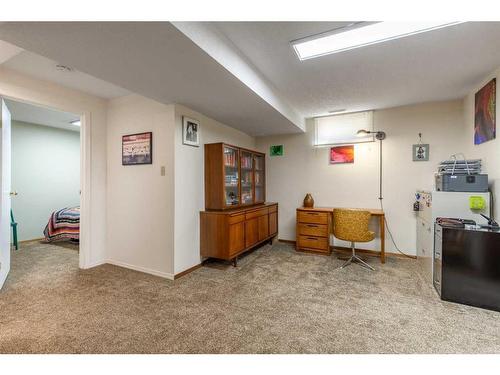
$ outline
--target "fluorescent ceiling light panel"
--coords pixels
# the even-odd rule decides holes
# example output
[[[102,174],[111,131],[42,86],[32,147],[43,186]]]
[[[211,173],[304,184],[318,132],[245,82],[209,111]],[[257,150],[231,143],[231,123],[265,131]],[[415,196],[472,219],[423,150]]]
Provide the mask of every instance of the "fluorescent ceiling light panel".
[[[77,126],[81,126],[81,122],[80,120],[77,120],[69,122],[73,125]]]
[[[290,42],[291,43],[300,60],[304,60],[344,51],[371,45],[438,29],[458,24],[462,22],[451,22],[447,23],[439,22],[377,22],[375,23],[369,23],[365,26],[360,26],[356,24],[352,27],[321,34]]]

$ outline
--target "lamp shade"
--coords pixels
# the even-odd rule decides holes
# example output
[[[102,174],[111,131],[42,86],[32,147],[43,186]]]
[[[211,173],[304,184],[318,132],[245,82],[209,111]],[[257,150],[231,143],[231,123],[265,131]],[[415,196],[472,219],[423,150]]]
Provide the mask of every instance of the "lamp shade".
[[[356,135],[359,137],[365,136],[371,133],[370,131],[363,129],[361,129],[357,131]]]

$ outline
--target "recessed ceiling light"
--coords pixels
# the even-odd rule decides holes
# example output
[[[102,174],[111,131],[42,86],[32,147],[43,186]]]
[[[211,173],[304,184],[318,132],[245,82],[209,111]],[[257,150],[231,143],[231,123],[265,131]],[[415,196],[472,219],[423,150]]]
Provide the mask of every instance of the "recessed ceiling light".
[[[75,120],[73,121],[72,121],[69,123],[75,126],[79,126],[77,127],[81,126],[81,121],[79,120]]]
[[[359,23],[329,32],[293,41],[291,43],[300,60],[304,60],[349,50],[404,37],[434,30],[458,24],[463,22],[451,22],[447,23],[439,22],[378,22],[374,23],[362,23],[365,25],[360,27]]]
[[[74,70],[70,67],[65,65],[59,64],[56,65],[56,70],[63,72],[71,72]]]

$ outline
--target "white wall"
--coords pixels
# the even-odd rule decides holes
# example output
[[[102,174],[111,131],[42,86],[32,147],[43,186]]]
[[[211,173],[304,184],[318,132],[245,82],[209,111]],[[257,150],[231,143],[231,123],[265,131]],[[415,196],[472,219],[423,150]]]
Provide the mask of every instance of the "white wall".
[[[52,212],[65,207],[80,205],[80,136],[78,132],[22,122],[12,121],[12,190],[19,194],[12,198],[12,207],[18,227],[18,237],[19,241],[42,238],[44,229]]]
[[[174,245],[174,106],[162,104],[138,95],[131,95],[121,98],[110,100],[108,108],[107,151],[107,262],[169,278],[173,278],[174,270],[173,259]],[[121,158],[121,141],[123,135],[150,131],[153,133],[153,164],[147,165],[123,166]],[[161,176],[161,166],[165,166],[165,176]]]
[[[82,206],[86,204],[88,211],[88,218],[82,217],[82,221],[87,220],[89,230],[80,237],[80,248],[89,247],[88,255],[81,251],[80,265],[86,268],[103,262],[106,258],[106,250],[105,246],[107,229],[106,228],[106,100],[49,82],[32,78],[5,68],[0,67],[0,95],[9,98],[45,106],[51,108],[82,115],[86,126],[82,134],[84,158],[81,163],[87,163],[91,166],[86,171],[82,185],[82,191],[87,191],[91,199],[87,202],[82,195]]]
[[[175,242],[175,253],[174,257],[175,267],[175,273],[181,272],[200,263],[200,243],[199,212],[204,210],[204,143],[224,142],[246,148],[255,149],[255,138],[236,130],[180,105],[175,105]],[[200,147],[187,146],[182,144],[182,116],[186,116],[200,121]]]
[[[439,162],[451,154],[463,151],[464,135],[462,131],[462,102],[458,100],[400,107],[376,111],[374,115],[374,128],[387,132],[387,137],[383,144],[384,168],[384,206],[390,227],[401,250],[409,254],[416,254],[416,245],[415,216],[412,210],[415,190],[420,188],[431,189],[433,185],[433,175]],[[313,146],[314,137],[313,120],[308,120],[306,134],[256,138],[259,150],[266,153],[267,177],[267,200],[279,202],[279,239],[295,240],[295,209],[301,206],[306,193],[311,193],[317,206],[372,208],[378,208],[378,166],[379,142],[355,145],[355,164],[329,165],[329,148],[317,148]],[[412,144],[418,143],[418,132],[423,134],[423,141],[430,144],[430,162],[412,162]],[[269,157],[269,146],[274,144],[284,144],[284,157]],[[379,249],[379,238],[366,246],[366,248]],[[386,251],[397,252],[387,238]],[[373,230],[378,231],[376,224],[372,222]],[[347,245],[338,240],[338,245]]]
[[[165,105],[137,95],[131,95],[126,97],[110,100],[108,110],[108,174],[107,178],[108,192],[107,196],[108,232],[107,242],[108,256],[107,262],[169,278],[200,263],[199,242],[199,212],[204,209],[204,143],[225,142],[254,149],[256,139],[180,105]],[[121,166],[121,135],[153,131],[153,165]],[[182,117],[185,115],[200,121],[200,147],[182,145]],[[163,165],[166,169],[166,176],[159,175]]]
[[[468,158],[481,158],[483,162],[483,173],[487,173],[489,177],[490,190],[493,192],[494,200],[493,215],[498,221],[500,213],[500,148],[498,116],[500,109],[500,102],[498,94],[500,68],[485,77],[482,81],[478,82],[464,99],[463,103],[464,117],[463,121],[464,127],[464,133],[466,137],[466,147],[464,151]],[[477,145],[474,144],[474,121],[475,93],[481,89],[487,82],[496,77],[497,79],[496,119],[497,132],[496,139]]]

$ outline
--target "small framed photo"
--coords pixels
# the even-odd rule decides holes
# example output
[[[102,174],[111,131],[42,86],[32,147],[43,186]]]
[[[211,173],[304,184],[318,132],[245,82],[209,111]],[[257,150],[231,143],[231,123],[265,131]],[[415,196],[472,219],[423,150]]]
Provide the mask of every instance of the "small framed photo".
[[[199,147],[199,139],[200,125],[199,121],[191,119],[187,117],[183,117],[183,129],[182,133],[183,139],[183,144],[192,146]]]
[[[413,161],[429,161],[429,144],[414,144],[412,148]]]
[[[283,156],[284,154],[284,146],[282,145],[271,145],[270,148],[270,156]]]
[[[122,136],[122,165],[126,166],[131,165],[152,164],[152,132],[147,132],[143,133],[127,135]]]

